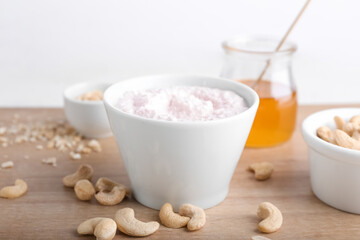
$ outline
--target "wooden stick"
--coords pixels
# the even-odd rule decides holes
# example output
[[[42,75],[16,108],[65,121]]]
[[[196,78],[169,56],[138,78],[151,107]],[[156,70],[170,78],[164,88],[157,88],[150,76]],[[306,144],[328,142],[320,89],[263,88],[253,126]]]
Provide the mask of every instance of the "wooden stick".
[[[306,9],[309,4],[311,0],[308,0],[303,7],[293,22],[289,28],[286,33],[281,40],[276,49],[275,52],[278,52],[295,26],[298,21]],[[252,86],[252,88],[255,88],[257,85],[262,79],[265,74],[271,63],[270,58],[267,62],[265,67],[258,78]]]

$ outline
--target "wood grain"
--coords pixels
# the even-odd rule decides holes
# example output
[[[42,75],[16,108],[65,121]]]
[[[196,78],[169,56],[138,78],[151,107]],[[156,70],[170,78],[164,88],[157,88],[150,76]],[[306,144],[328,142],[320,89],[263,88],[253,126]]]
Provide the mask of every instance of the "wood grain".
[[[299,239],[360,239],[360,216],[343,212],[327,206],[315,197],[311,190],[309,175],[309,166],[307,158],[307,149],[301,135],[300,128],[301,121],[311,113],[332,106],[301,106],[299,111],[296,131],[290,141],[278,147],[259,149],[246,149],[242,155],[231,182],[229,193],[225,201],[213,208],[206,210],[207,218],[207,224],[202,230],[195,232],[188,232],[184,229],[171,229],[161,226],[158,232],[147,239],[248,239],[252,236],[262,234],[257,231],[258,220],[256,216],[257,205],[263,201],[270,201],[279,207],[283,214],[284,224],[278,232],[266,235],[267,237],[280,240]],[[16,178],[22,178],[28,182],[29,190],[25,196],[15,200],[0,199],[0,239],[96,239],[90,236],[81,237],[76,234],[76,227],[85,219],[97,216],[112,217],[117,209],[124,207],[131,207],[135,209],[136,216],[143,221],[159,220],[157,211],[142,206],[133,199],[127,200],[116,206],[101,206],[94,199],[90,202],[84,202],[78,201],[72,189],[63,186],[61,180],[63,176],[74,171],[80,163],[88,163],[92,165],[95,171],[94,179],[103,176],[109,177],[127,185],[130,184],[113,137],[101,141],[103,148],[103,152],[90,155],[81,160],[71,160],[66,153],[60,153],[54,150],[37,151],[34,144],[28,143],[20,145],[12,145],[6,148],[0,147],[0,161],[13,160],[16,166],[12,169],[0,170],[0,187],[12,184]],[[14,114],[19,114],[22,120],[31,117],[33,121],[50,117],[54,119],[64,119],[63,109],[0,109],[0,124],[6,125],[10,124]],[[252,161],[271,161],[275,166],[274,175],[268,181],[260,182],[254,180],[253,174],[245,170]],[[58,166],[54,167],[40,163],[42,158],[56,156],[58,160]],[[130,238],[118,232],[115,239]],[[30,159],[24,159],[24,155],[29,155]],[[9,155],[6,160],[3,155]]]

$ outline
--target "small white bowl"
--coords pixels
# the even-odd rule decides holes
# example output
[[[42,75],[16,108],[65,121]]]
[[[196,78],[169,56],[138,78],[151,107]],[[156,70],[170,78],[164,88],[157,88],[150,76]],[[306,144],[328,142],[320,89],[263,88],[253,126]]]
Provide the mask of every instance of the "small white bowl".
[[[327,142],[317,137],[316,132],[317,128],[321,126],[326,126],[332,129],[336,128],[334,121],[334,116],[338,115],[348,121],[352,116],[360,114],[360,108],[339,108],[335,109],[329,109],[312,114],[303,121],[302,128],[303,136],[308,146],[309,150],[310,171],[311,183],[314,194],[321,200],[331,206],[350,213],[360,214],[360,151],[344,148]]]
[[[89,91],[99,90],[104,92],[110,84],[106,83],[80,83],[71,86],[67,88],[64,92],[64,105],[65,113],[66,117],[69,122],[78,132],[86,137],[91,138],[103,138],[111,136],[112,134],[109,124],[103,101],[83,101],[76,98]]]
[[[212,207],[224,200],[228,192],[229,183],[242,152],[254,119],[259,103],[259,98],[255,91],[243,84],[221,78],[189,75],[160,75],[135,78],[122,81],[113,85],[107,89],[104,95],[104,101],[109,118],[110,124],[117,142],[121,155],[129,176],[134,196],[141,204],[159,210],[164,203],[170,202],[177,210],[181,204],[190,203],[205,208]],[[172,87],[173,86],[203,86],[233,91],[243,97],[249,106],[247,110],[237,115],[223,119],[204,122],[177,122],[149,119],[125,113],[116,108],[116,103],[124,92],[131,90]]]

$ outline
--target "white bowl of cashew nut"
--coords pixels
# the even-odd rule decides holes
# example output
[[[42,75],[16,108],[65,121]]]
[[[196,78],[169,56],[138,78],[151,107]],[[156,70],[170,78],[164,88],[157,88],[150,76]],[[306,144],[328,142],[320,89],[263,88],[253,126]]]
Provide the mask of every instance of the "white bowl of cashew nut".
[[[212,207],[224,200],[227,195],[231,178],[242,152],[253,122],[259,102],[258,94],[250,88],[237,82],[215,77],[184,75],[162,75],[156,76],[141,77],[124,80],[109,87],[104,94],[104,101],[111,127],[115,137],[130,180],[134,196],[140,203],[151,208],[160,209],[165,202],[170,202],[177,211],[182,204],[189,203],[204,208]],[[248,109],[231,117],[211,121],[199,122],[175,122],[144,118],[123,112],[116,107],[116,103],[123,94],[130,90],[141,90],[155,88],[175,87],[176,86],[203,86],[225,90],[230,90],[245,99]]]
[[[105,109],[102,99],[103,93],[110,84],[109,83],[95,82],[82,82],[68,87],[64,92],[64,108],[66,117],[70,124],[81,134],[89,138],[104,138],[112,135]]]
[[[315,195],[321,200],[331,206],[350,213],[360,214],[360,115],[360,108],[339,108],[335,109],[330,109],[318,112],[311,115],[304,120],[302,127],[303,136],[308,146],[309,151],[310,173],[312,189]]]

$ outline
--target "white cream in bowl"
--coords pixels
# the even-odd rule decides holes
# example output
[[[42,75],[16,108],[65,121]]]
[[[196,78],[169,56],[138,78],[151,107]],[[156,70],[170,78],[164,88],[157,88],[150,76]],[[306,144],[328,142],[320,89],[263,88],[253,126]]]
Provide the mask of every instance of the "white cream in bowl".
[[[144,205],[158,210],[166,202],[172,203],[176,211],[181,204],[190,203],[205,208],[212,207],[224,200],[228,192],[229,183],[242,152],[253,122],[259,103],[259,98],[255,91],[243,84],[221,78],[191,75],[160,75],[134,78],[119,82],[109,87],[104,94],[104,101],[111,127],[119,148],[122,160],[124,162],[135,198]],[[225,118],[206,121],[170,121],[158,119],[147,118],[122,111],[118,106],[119,101],[127,92],[144,91],[151,89],[166,89],[180,87],[203,87],[230,91],[243,98],[248,109],[239,113]]]
[[[223,90],[216,88],[193,86],[177,86],[179,87],[163,88],[156,88],[133,91],[126,91],[118,101],[116,105],[122,111],[127,113],[136,115],[147,118],[154,119],[172,121],[185,121],[189,122],[200,121],[208,121],[230,117],[238,114],[248,109],[244,99],[240,96],[231,91]]]

